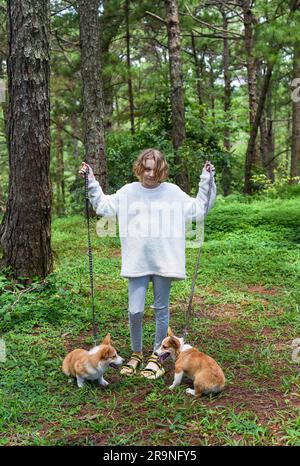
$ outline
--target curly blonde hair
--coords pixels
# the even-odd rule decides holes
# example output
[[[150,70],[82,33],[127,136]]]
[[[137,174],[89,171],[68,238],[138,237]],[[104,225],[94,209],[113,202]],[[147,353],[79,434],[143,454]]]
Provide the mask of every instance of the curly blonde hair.
[[[160,182],[164,180],[168,177],[169,171],[169,167],[167,162],[163,153],[156,149],[149,148],[142,151],[139,155],[133,166],[133,172],[136,177],[141,181],[146,167],[146,159],[153,159],[155,162],[155,181]]]

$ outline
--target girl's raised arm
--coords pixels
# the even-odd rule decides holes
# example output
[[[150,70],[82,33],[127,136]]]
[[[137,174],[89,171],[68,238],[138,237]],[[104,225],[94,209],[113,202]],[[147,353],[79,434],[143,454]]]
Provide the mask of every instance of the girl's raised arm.
[[[80,176],[84,177],[86,172],[88,171],[88,193],[89,199],[93,207],[97,214],[106,217],[110,217],[118,215],[118,193],[110,195],[104,194],[102,189],[99,183],[95,177],[92,169],[89,165],[82,161],[82,166],[79,172]]]

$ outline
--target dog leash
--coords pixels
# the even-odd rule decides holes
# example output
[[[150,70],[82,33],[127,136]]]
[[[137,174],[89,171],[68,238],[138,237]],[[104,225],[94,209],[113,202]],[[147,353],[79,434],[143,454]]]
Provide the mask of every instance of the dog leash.
[[[89,263],[90,285],[91,290],[92,308],[93,331],[94,346],[97,346],[97,332],[95,314],[94,292],[93,277],[93,267],[92,248],[90,234],[89,211],[88,185],[88,174],[89,170],[87,167],[85,174],[85,189],[86,211],[87,224],[88,236],[88,247]]]
[[[188,306],[185,313],[185,327],[183,333],[183,334],[187,336],[190,323],[190,319],[192,314],[192,303],[193,299],[196,280],[200,263],[201,253],[201,243],[198,251],[197,260],[195,265],[192,284],[191,291],[189,298],[189,301]],[[205,211],[204,218],[207,216],[209,208],[210,201],[214,175],[212,170],[210,170],[209,191],[208,189],[207,203]],[[204,224],[203,227],[204,229]]]

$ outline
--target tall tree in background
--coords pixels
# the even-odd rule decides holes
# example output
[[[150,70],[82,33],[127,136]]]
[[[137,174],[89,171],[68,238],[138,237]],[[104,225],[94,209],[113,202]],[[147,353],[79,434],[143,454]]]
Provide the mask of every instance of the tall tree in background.
[[[295,177],[300,176],[300,107],[299,92],[298,94],[298,98],[294,98],[292,104],[292,138],[291,159],[291,163],[290,176]],[[293,56],[293,78],[299,80],[300,76],[300,39],[299,35],[295,37]],[[291,5],[291,12],[295,14],[295,17],[299,19],[300,15],[300,0],[292,0]],[[297,85],[299,88],[299,81]]]
[[[257,93],[257,62],[254,55],[254,38],[253,34],[254,16],[252,9],[252,0],[240,0],[240,2],[243,14],[244,26],[244,39],[247,64],[247,75],[249,99],[250,132],[252,131],[252,138],[255,134],[255,141],[249,141],[245,163],[245,183],[244,192],[250,194],[252,190],[251,183],[252,170],[257,160],[257,154],[256,139],[257,131],[253,131],[252,130],[255,123],[255,119],[257,111],[258,100]]]
[[[271,80],[273,70],[274,66],[274,61],[267,64],[266,72],[264,78],[261,91],[257,109],[254,121],[251,126],[250,135],[247,148],[245,164],[245,181],[244,190],[245,194],[252,194],[253,190],[253,187],[251,179],[252,171],[253,154],[255,150],[256,139],[265,104]]]
[[[267,177],[273,182],[275,181],[275,175],[274,171],[275,167],[275,152],[274,137],[272,103],[272,86],[270,86],[269,90],[266,97],[265,109],[263,111],[260,123],[260,150],[263,167],[265,168]]]
[[[228,34],[228,19],[226,10],[224,7],[223,3],[220,4],[220,10],[222,15],[223,25],[222,23],[224,36],[223,39],[223,58],[224,80],[224,114],[225,118],[224,139],[224,147],[227,152],[229,156],[231,149],[230,132],[229,121],[230,117],[231,99],[231,90],[230,61],[230,56]],[[230,163],[226,163],[228,164],[224,164],[222,171],[222,184],[224,196],[230,195],[231,172]]]
[[[51,238],[51,190],[49,173],[50,155],[50,137],[49,126],[50,122],[49,89],[49,34],[50,4],[49,0],[24,0],[20,1],[8,0],[8,35],[9,46],[8,67],[8,92],[9,96],[8,113],[8,144],[10,173],[9,174],[9,193],[7,207],[0,230],[0,240],[3,251],[1,266],[10,266],[15,278],[25,277],[30,278],[36,276],[44,278],[52,269]]]
[[[130,0],[125,0],[124,9],[125,13],[126,27],[126,49],[127,71],[128,92],[129,100],[129,105],[130,125],[132,135],[135,131],[134,114],[133,94],[132,85],[131,68],[130,45],[130,31],[129,24],[130,4]]]
[[[0,127],[1,129],[6,127],[7,115],[6,92],[6,75],[5,71],[4,66],[7,56],[7,42],[6,38],[7,36],[6,25],[7,23],[5,15],[6,12],[0,3],[0,112],[2,109],[3,118],[3,122]],[[1,215],[5,203],[3,197],[4,192],[4,188],[2,184],[2,178],[0,175],[0,213]],[[6,144],[7,140],[5,130],[4,129],[3,134]]]
[[[202,83],[201,83],[203,71],[204,61],[204,53],[202,53],[202,57],[199,61],[198,53],[196,45],[196,41],[194,32],[192,29],[191,36],[191,42],[194,65],[195,70],[196,82],[196,87],[199,106],[199,116],[202,123],[203,121],[204,114],[203,109],[203,94]]]
[[[83,89],[83,115],[84,141],[86,157],[86,161],[90,164],[96,177],[105,193],[107,190],[108,183],[107,176],[107,165],[105,153],[104,128],[104,111],[103,94],[101,74],[101,53],[99,23],[99,0],[79,0],[80,32],[81,58],[81,69]]]
[[[172,141],[175,153],[175,162],[178,168],[176,176],[176,182],[182,189],[188,193],[190,190],[188,172],[185,164],[182,160],[178,151],[185,141],[186,137],[185,126],[184,103],[183,83],[182,74],[181,52],[180,33],[178,9],[176,0],[165,0],[167,29],[168,33],[168,45],[170,70],[171,92],[172,124]]]
[[[63,129],[62,121],[59,115],[57,115],[56,120],[56,130],[55,134],[56,140],[55,139],[56,162],[56,211],[59,217],[65,215],[65,198],[64,175],[64,166],[63,149],[64,149],[62,133]]]
[[[124,19],[122,9],[120,9],[120,0],[103,0],[103,12],[100,18],[100,34],[101,56],[102,62],[101,66],[103,89],[104,107],[105,119],[104,123],[106,132],[110,132],[112,129],[113,105],[113,88],[111,67],[112,67],[110,53],[110,48],[113,40],[116,36],[121,25]]]

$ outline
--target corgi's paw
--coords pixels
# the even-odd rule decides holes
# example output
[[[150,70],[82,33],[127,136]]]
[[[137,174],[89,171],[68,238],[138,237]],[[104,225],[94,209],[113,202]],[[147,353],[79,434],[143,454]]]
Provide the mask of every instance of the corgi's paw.
[[[188,388],[187,390],[186,388],[186,393],[191,395],[194,396],[195,396],[195,390],[193,389]]]
[[[103,386],[104,387],[108,386],[109,384],[106,380],[102,379],[103,380],[99,381],[99,385]]]
[[[176,386],[172,384],[172,385],[168,387],[170,390],[173,390]]]

